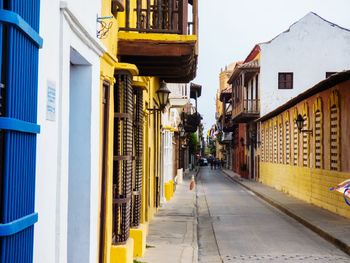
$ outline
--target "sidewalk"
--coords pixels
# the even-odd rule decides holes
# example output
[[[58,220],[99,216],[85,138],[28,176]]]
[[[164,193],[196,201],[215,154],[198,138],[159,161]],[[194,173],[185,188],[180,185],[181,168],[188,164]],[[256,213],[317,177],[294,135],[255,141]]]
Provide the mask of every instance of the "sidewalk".
[[[194,172],[189,172],[191,173],[185,176],[182,184],[176,186],[176,190],[173,198],[161,207],[149,225],[149,232],[147,238],[147,248],[144,257],[136,259],[141,262],[152,263],[198,263],[197,228],[196,203],[196,189],[189,190],[190,179]]]
[[[239,175],[230,170],[222,169],[223,172],[235,181],[275,207],[282,211],[335,245],[346,253],[350,255],[350,219],[342,217],[328,211],[285,194],[271,187],[267,186],[255,181],[250,181],[245,179],[241,179]]]

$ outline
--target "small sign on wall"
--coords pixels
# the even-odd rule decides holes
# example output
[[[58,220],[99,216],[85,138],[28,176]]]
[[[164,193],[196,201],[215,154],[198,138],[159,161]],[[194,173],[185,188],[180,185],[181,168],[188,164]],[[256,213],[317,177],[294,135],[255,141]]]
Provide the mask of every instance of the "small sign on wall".
[[[56,119],[56,87],[54,83],[49,81],[47,83],[47,97],[46,116],[46,120],[53,121],[57,120]]]

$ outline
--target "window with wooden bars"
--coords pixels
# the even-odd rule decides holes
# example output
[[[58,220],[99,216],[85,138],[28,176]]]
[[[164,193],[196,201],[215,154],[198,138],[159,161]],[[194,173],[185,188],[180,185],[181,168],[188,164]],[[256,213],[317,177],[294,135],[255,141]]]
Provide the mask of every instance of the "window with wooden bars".
[[[293,165],[297,166],[298,164],[298,146],[299,142],[298,129],[296,122],[294,120],[293,125]]]
[[[278,89],[293,89],[293,73],[291,72],[281,72],[283,73],[278,73]]]
[[[261,161],[264,162],[265,160],[265,130],[263,127],[261,130]]]
[[[303,133],[302,134],[302,149],[303,167],[308,167],[309,165],[309,134],[305,132]],[[303,130],[308,130],[309,128],[309,124],[308,116],[304,114],[303,119],[304,117]]]
[[[287,121],[285,123],[285,163],[289,165],[290,163],[290,123],[291,122]]]
[[[115,244],[122,244],[126,242],[129,237],[129,233],[131,218],[132,183],[133,163],[133,113],[134,107],[133,98],[132,77],[130,73],[122,71],[116,75],[116,82],[114,88],[114,129],[113,162],[113,205],[112,242]]]
[[[339,151],[339,122],[339,110],[337,106],[333,105],[330,110],[330,169],[336,171],[340,170]]]
[[[267,125],[267,128],[265,130],[265,137],[266,135],[265,144],[265,161],[268,162],[270,161],[269,149],[271,148],[269,148],[270,144],[270,139],[269,128]]]
[[[314,143],[315,151],[315,168],[319,168],[319,169],[323,168],[323,162],[322,157],[323,159],[323,154],[322,149],[323,151],[322,142],[323,144],[322,131],[322,114],[320,110],[317,110],[315,113],[315,145]]]
[[[275,124],[273,128],[273,162],[276,163],[277,163],[278,149],[277,141],[278,143],[277,136],[277,125]]]
[[[279,125],[279,135],[278,137],[279,141],[278,146],[279,144],[278,156],[279,154],[279,163],[282,164],[283,164],[283,138],[284,140],[283,135],[283,125],[281,122]]]
[[[273,163],[273,128],[274,127],[270,126],[269,131],[269,162]]]
[[[131,226],[136,227],[140,224],[141,214],[142,185],[143,165],[143,158],[142,160],[143,152],[143,125],[144,121],[143,104],[143,90],[139,87],[134,87],[134,103],[135,107],[133,121],[134,119],[134,138],[133,142],[134,146],[133,148],[134,152],[134,171],[132,181],[132,189]]]

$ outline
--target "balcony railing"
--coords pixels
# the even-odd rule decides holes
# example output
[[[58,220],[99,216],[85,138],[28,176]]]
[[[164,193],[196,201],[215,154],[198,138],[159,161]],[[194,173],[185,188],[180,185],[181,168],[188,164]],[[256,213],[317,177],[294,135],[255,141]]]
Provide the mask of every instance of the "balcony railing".
[[[237,103],[238,102],[236,102],[233,108],[232,115],[233,118],[237,117],[239,115],[259,115],[260,111],[260,100],[258,99],[245,99]]]
[[[188,23],[188,0],[136,0],[136,9],[133,3],[135,1],[126,0],[125,5],[125,25],[119,29],[122,31],[134,31],[148,33],[158,33],[177,34],[186,35],[191,33],[196,35],[198,30],[197,29],[198,24],[197,23],[198,18],[197,13],[198,12],[197,5],[197,0],[193,0],[193,21]],[[135,14],[136,16],[136,22],[135,19]]]

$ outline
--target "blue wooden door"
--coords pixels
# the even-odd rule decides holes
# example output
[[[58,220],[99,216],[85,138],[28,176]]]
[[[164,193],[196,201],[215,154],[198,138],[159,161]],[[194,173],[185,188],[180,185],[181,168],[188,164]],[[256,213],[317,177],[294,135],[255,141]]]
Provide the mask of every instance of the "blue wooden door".
[[[33,246],[34,224],[39,219],[34,207],[35,199],[36,142],[36,136],[40,129],[37,123],[38,60],[38,50],[42,45],[42,40],[39,35],[40,0],[0,0],[0,58],[1,62],[0,75],[1,88],[0,109],[0,263],[27,262],[33,262]]]

